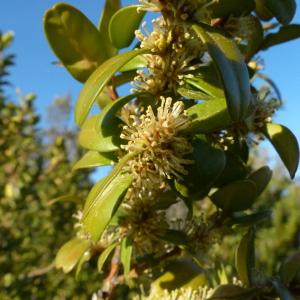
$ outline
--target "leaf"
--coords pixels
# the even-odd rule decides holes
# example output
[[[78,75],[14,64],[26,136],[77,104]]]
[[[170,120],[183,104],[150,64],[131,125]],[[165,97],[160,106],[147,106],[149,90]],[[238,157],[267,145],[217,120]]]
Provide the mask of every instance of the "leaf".
[[[238,246],[236,250],[235,257],[235,266],[240,279],[244,285],[249,286],[254,283],[253,282],[253,274],[255,267],[255,250],[254,248],[255,232],[253,228],[250,228],[248,232],[243,237]]]
[[[121,262],[123,266],[124,270],[124,275],[126,276],[129,274],[130,270],[131,263],[131,259],[133,247],[133,240],[132,236],[128,236],[124,238],[121,243],[121,255],[120,253],[121,258]]]
[[[140,55],[135,57],[123,66],[120,70],[120,72],[126,72],[138,69],[139,68],[143,68],[147,67],[147,61],[144,57],[143,55]]]
[[[85,251],[83,255],[81,257],[77,265],[76,270],[75,278],[78,280],[79,278],[80,272],[82,268],[82,267],[85,263],[91,259],[92,255],[91,251]]]
[[[210,298],[207,299],[212,300],[224,300],[228,299],[235,300],[245,300],[250,299],[259,292],[255,289],[248,289],[238,286],[231,284],[225,284],[227,285],[222,285],[216,288],[216,289],[213,294]]]
[[[184,177],[184,182],[179,182],[175,184],[176,188],[181,194],[183,196],[187,198],[191,197],[194,193],[196,198],[202,197],[207,194],[209,190],[213,185],[220,175],[224,169],[226,162],[226,158],[224,152],[199,139],[195,139],[192,143],[193,148],[193,152],[188,158],[195,162],[187,167],[188,175]],[[184,190],[180,189],[180,184],[185,186],[187,188]]]
[[[267,123],[263,131],[263,132],[273,145],[280,157],[282,161],[288,170],[291,178],[294,178],[296,172],[298,167],[299,161],[299,146],[296,138],[290,130],[284,126],[279,124]]]
[[[139,26],[146,12],[138,12],[139,5],[133,5],[131,6],[127,6],[117,11],[113,16],[109,24],[109,31],[110,39],[113,45],[118,49],[126,48],[131,44],[135,37],[135,31]]]
[[[264,2],[267,8],[275,17],[281,24],[285,25],[289,24],[292,20],[295,14],[296,10],[296,4],[295,0],[265,0]]]
[[[209,26],[202,24],[200,25],[193,25],[192,27],[200,39],[207,47],[209,53],[218,71],[223,83],[229,113],[233,121],[241,120],[247,113],[251,95],[248,70],[243,57],[234,41],[224,36],[223,34]]]
[[[197,104],[187,109],[187,113],[191,118],[192,121],[191,124],[187,130],[190,132],[207,133],[213,132],[222,129],[229,127],[232,123],[228,113],[225,99],[216,99],[202,103]]]
[[[175,245],[180,246],[185,248],[188,247],[188,239],[187,235],[183,232],[178,230],[174,230],[168,229],[163,232],[163,234],[158,234],[158,237],[163,240],[167,242],[171,243]]]
[[[63,64],[75,79],[84,82],[96,68],[108,58],[106,51],[102,43],[102,37],[95,26],[89,21],[87,17],[78,10],[70,5],[63,3],[58,3],[46,12],[44,19],[44,30],[51,48]]]
[[[97,68],[89,78],[83,87],[78,98],[75,109],[75,120],[78,125],[82,125],[88,114],[93,104],[98,96],[112,77],[119,69],[133,58],[138,55],[143,54],[148,51],[144,49],[139,49],[117,55],[104,62],[102,65]]]
[[[202,67],[200,68],[198,73],[193,76],[195,77],[186,79],[186,82],[191,85],[209,95],[212,97],[217,98],[224,98],[223,84],[222,83],[218,77],[218,73],[217,75],[215,68],[213,66],[209,65],[210,66]]]
[[[266,6],[266,1],[268,0],[255,0],[256,6],[256,13],[261,20],[267,21],[271,20],[273,16],[271,12],[270,12]]]
[[[117,49],[112,45],[109,35],[109,23],[112,17],[115,13],[115,12],[119,10],[121,6],[120,0],[106,0],[105,2],[104,9],[103,9],[99,24],[99,31],[103,39],[103,43],[107,52],[109,57],[113,56],[117,53]]]
[[[112,252],[116,247],[118,244],[119,243],[114,243],[110,245],[100,254],[100,255],[97,262],[97,267],[99,272],[101,272],[106,261]]]
[[[272,284],[278,295],[280,299],[281,300],[296,300],[296,298],[292,296],[292,295],[288,290],[280,281],[274,279],[270,281],[272,282]]]
[[[218,207],[222,209],[226,212],[233,212],[242,211],[250,208],[253,204],[257,196],[256,186],[252,181],[248,180],[239,180],[241,181],[236,181],[229,184],[221,188],[212,195],[210,197],[213,203]]]
[[[78,238],[74,238],[63,245],[58,252],[55,259],[55,264],[56,268],[62,268],[64,273],[68,273],[72,270],[83,255],[89,248],[91,244],[89,240],[80,239]]]
[[[88,196],[84,207],[82,223],[84,230],[90,235],[92,240],[96,242],[98,241],[106,227],[109,223],[120,204],[123,196],[131,184],[133,179],[131,175],[121,173],[122,169],[129,159],[131,159],[135,154],[125,155],[115,167],[110,174],[98,183],[90,192]]]
[[[265,210],[263,211],[259,211],[259,212],[247,215],[236,216],[232,216],[229,223],[231,226],[234,225],[241,227],[255,225],[267,219],[270,219],[271,215],[271,211],[269,210]]]
[[[80,199],[75,195],[71,194],[67,194],[67,195],[60,196],[52,199],[46,204],[49,205],[49,206],[55,204],[59,202],[78,202]]]
[[[84,122],[82,127],[79,133],[78,141],[81,146],[87,149],[95,151],[104,152],[110,152],[115,151],[119,149],[120,140],[119,136],[120,132],[120,128],[119,127],[120,121],[116,118],[111,119],[109,126],[101,130],[100,124],[99,115],[95,115],[90,117]]]
[[[271,169],[267,166],[264,166],[257,170],[248,177],[248,179],[254,182],[256,186],[257,196],[258,197],[265,189],[269,183],[272,177],[272,173]]]
[[[72,171],[78,170],[79,169],[96,167],[100,166],[113,165],[116,159],[116,158],[113,154],[109,153],[100,153],[96,151],[88,151],[79,161],[78,160],[74,166],[73,165]]]
[[[294,39],[300,38],[300,24],[290,24],[292,25],[288,25],[280,27],[279,31],[275,33],[271,33],[267,35],[263,41],[261,48],[262,50],[266,50],[270,47],[286,42],[290,41]]]
[[[279,275],[281,279],[284,284],[288,284],[292,282],[297,276],[300,272],[300,253],[297,253],[287,258],[282,264],[279,271]]]
[[[212,14],[211,17],[214,18],[223,18],[233,16],[238,17],[240,16],[249,14],[251,11],[255,9],[255,2],[252,0],[221,0],[213,2],[210,6],[209,4],[208,9]]]
[[[210,100],[214,99],[213,97],[202,92],[194,89],[189,86],[185,85],[187,86],[181,87],[176,91],[180,94],[180,95],[188,99],[203,100]]]

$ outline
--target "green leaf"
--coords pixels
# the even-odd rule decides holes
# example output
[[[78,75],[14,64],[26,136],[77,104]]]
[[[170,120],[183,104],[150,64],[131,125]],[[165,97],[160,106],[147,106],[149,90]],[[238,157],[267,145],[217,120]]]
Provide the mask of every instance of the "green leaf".
[[[288,290],[280,281],[274,279],[270,281],[272,282],[272,284],[278,295],[280,299],[281,300],[296,300],[296,299]]]
[[[263,41],[261,48],[263,50],[265,50],[272,46],[276,45],[293,40],[294,39],[300,38],[300,24],[292,24],[280,27],[279,31],[275,33],[271,33],[267,35]]]
[[[121,258],[121,262],[123,266],[124,270],[124,275],[126,276],[129,274],[130,270],[131,263],[131,259],[133,247],[133,240],[132,236],[128,236],[124,238],[121,243],[121,255],[120,253]]]
[[[115,73],[123,66],[133,58],[138,55],[146,53],[148,51],[143,49],[139,49],[117,55],[104,62],[102,65],[97,68],[89,78],[83,87],[78,98],[75,109],[75,120],[78,125],[82,125],[88,114],[93,104],[99,95]]]
[[[252,181],[248,180],[239,180],[241,181],[236,181],[229,184],[221,188],[216,192],[212,195],[210,197],[213,203],[218,207],[222,209],[226,212],[233,212],[242,211],[250,208],[253,204],[257,196],[256,185]]]
[[[131,175],[121,173],[124,166],[135,154],[125,155],[115,167],[110,174],[98,183],[90,192],[88,196],[84,207],[82,220],[83,228],[91,237],[93,241],[97,242],[101,236],[106,227],[109,223],[120,204],[123,196],[131,184],[133,179]]]
[[[265,189],[269,183],[272,177],[272,173],[271,169],[267,166],[264,166],[257,170],[248,177],[248,179],[254,182],[256,186],[257,196],[258,197]]]
[[[113,15],[120,9],[121,5],[120,0],[106,0],[105,3],[104,8],[102,11],[102,13],[99,24],[99,31],[103,39],[102,43],[104,44],[106,51],[107,52],[109,57],[113,56],[117,53],[117,49],[113,46],[109,37],[109,23]]]
[[[295,0],[264,0],[265,4],[267,8],[275,17],[281,24],[285,25],[289,24],[292,20],[295,14],[296,10],[296,4]]]
[[[135,37],[135,30],[137,30],[146,12],[138,12],[139,5],[133,5],[131,6],[127,6],[117,11],[113,16],[109,24],[109,30],[110,38],[112,43],[116,48],[121,49],[130,46]]]
[[[110,153],[100,153],[96,151],[91,151],[86,152],[85,154],[80,160],[76,162],[72,169],[73,171],[76,170],[86,168],[98,167],[99,166],[113,165],[116,160],[116,156]]]
[[[189,132],[210,133],[221,129],[225,129],[232,124],[230,117],[228,113],[225,99],[216,99],[202,103],[200,103],[195,105],[187,109],[187,114],[191,117],[192,121],[190,126],[188,129]]]
[[[254,294],[255,296],[259,292],[255,289],[248,289],[238,286],[231,284],[225,284],[227,285],[222,285],[216,288],[216,289],[213,294],[209,299],[214,300],[225,300],[229,299],[234,300],[242,300],[253,299]]]
[[[266,6],[266,1],[268,0],[255,0],[256,6],[256,13],[259,17],[261,19],[265,21],[267,21],[271,20],[273,16],[272,14]]]
[[[259,212],[247,215],[246,214],[238,216],[232,216],[229,222],[229,224],[230,226],[235,225],[241,227],[247,226],[248,227],[252,225],[255,225],[267,219],[270,219],[271,215],[271,211],[269,210],[265,210],[263,211],[259,211]]]
[[[70,5],[64,3],[60,3],[55,5],[47,11],[44,17],[44,28],[49,44],[54,52],[73,77],[80,81],[84,82],[96,68],[99,65],[105,61],[108,57],[106,50],[103,46],[101,35],[97,29],[87,18],[87,17],[78,10]]]
[[[212,14],[211,17],[216,18],[223,18],[233,16],[238,17],[240,16],[249,14],[251,11],[255,9],[255,4],[254,0],[221,0],[213,2],[210,6],[209,4],[208,9]]]
[[[177,182],[175,186],[182,196],[188,198],[195,194],[195,197],[201,197],[206,194],[218,178],[224,169],[226,162],[226,158],[224,152],[199,139],[195,139],[192,143],[193,148],[193,152],[188,158],[194,161],[194,163],[187,167],[188,175],[184,178],[184,182]],[[183,185],[187,188],[183,190],[182,189],[181,185]]]
[[[64,273],[67,273],[71,271],[75,266],[80,259],[89,248],[91,244],[89,240],[80,239],[78,238],[74,238],[63,245],[58,252],[55,259],[55,264],[56,268],[62,268]]]
[[[100,254],[100,255],[97,262],[97,267],[99,272],[101,272],[106,261],[112,252],[116,247],[118,244],[119,243],[114,243],[110,245]]]
[[[298,167],[299,161],[299,146],[296,138],[290,130],[284,126],[279,124],[267,123],[263,131],[266,136],[270,141],[273,145],[290,174],[291,178],[294,178],[296,172]]]
[[[88,261],[91,259],[92,255],[91,251],[85,251],[83,255],[81,257],[77,265],[76,270],[76,271],[75,277],[78,281],[80,273],[83,265]]]
[[[292,282],[297,276],[300,272],[300,253],[297,253],[287,258],[282,264],[279,271],[279,275],[281,279],[284,284],[288,284]]]
[[[144,57],[143,55],[140,55],[135,57],[123,66],[120,70],[120,72],[126,72],[138,69],[139,68],[143,68],[147,67],[147,61]]]
[[[255,238],[255,232],[253,228],[250,228],[248,232],[243,237],[238,246],[236,250],[235,257],[235,266],[240,279],[244,285],[249,286],[254,283],[253,282],[253,275],[255,267],[255,248],[254,244]]]
[[[104,152],[110,152],[115,151],[119,149],[120,140],[119,136],[120,134],[120,130],[119,125],[121,122],[116,118],[111,119],[108,126],[101,131],[102,127],[100,127],[100,115],[90,116],[84,123],[79,133],[78,141],[81,146],[87,149],[95,151]]]
[[[188,99],[201,100],[210,100],[214,99],[213,97],[193,88],[189,86],[185,85],[184,87],[180,87],[177,91],[180,95]]]
[[[184,247],[184,248],[188,247],[188,239],[187,235],[183,232],[178,230],[174,230],[168,229],[163,232],[163,234],[158,234],[158,237],[163,240],[178,246]]]
[[[214,67],[214,66],[209,65],[211,66],[201,67],[199,70],[197,74],[195,74],[193,78],[190,78],[186,79],[186,82],[194,87],[207,94],[214,98],[224,98],[223,84],[222,83],[218,76]]]
[[[226,37],[220,32],[211,27],[201,23],[201,26],[197,25],[193,25],[193,29],[201,40],[207,47],[209,53],[218,71],[223,83],[229,113],[233,121],[241,120],[247,113],[251,95],[248,70],[243,57],[234,41]]]

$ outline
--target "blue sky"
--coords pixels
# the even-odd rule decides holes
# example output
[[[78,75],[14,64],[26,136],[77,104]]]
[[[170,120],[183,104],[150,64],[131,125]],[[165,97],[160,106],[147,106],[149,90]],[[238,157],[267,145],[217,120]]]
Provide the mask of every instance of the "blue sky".
[[[0,30],[4,31],[11,30],[15,31],[16,38],[11,51],[17,54],[17,66],[12,69],[11,81],[14,83],[14,87],[20,88],[23,93],[34,92],[38,95],[37,108],[40,113],[44,114],[47,106],[55,96],[64,95],[70,93],[74,102],[82,85],[76,81],[62,68],[50,64],[57,59],[47,44],[42,27],[42,18],[45,10],[57,2],[53,0],[2,0],[0,7]],[[279,112],[275,121],[284,124],[293,130],[299,140],[300,138],[300,51],[300,39],[272,48],[267,53],[262,53],[266,66],[266,73],[271,75],[274,80],[278,85],[286,102],[284,109]],[[67,0],[66,2],[77,7],[82,11],[96,24],[101,13],[101,10],[104,0]],[[298,11],[293,23],[300,23],[300,11]],[[134,4],[136,1],[125,0],[124,4]],[[10,94],[14,94],[13,89]]]

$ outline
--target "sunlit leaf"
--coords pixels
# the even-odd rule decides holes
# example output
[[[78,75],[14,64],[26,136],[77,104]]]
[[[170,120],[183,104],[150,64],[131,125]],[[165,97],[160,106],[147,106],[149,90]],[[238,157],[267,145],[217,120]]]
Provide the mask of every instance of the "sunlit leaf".
[[[284,126],[279,124],[267,123],[264,129],[264,133],[273,145],[290,174],[291,178],[294,178],[296,172],[298,167],[299,161],[299,146],[296,138],[290,130]]]
[[[109,57],[103,44],[102,36],[97,29],[87,18],[87,17],[78,10],[70,5],[64,3],[60,3],[55,5],[47,11],[44,17],[44,28],[49,44],[62,63],[72,75],[74,77],[78,80],[84,82],[96,68]]]
[[[113,16],[109,24],[109,28],[110,38],[112,43],[115,47],[119,49],[124,48],[130,46],[130,45],[135,37],[135,30],[137,30],[144,16],[145,12],[138,12],[138,5],[134,5],[130,6],[127,6],[117,11]]]
[[[133,247],[133,238],[130,236],[128,236],[124,238],[121,243],[121,252],[120,256],[122,265],[123,265],[124,271],[124,275],[126,276],[129,274],[130,270],[131,263],[131,259]]]
[[[62,246],[58,252],[55,259],[55,264],[56,268],[62,268],[65,274],[71,271],[75,266],[85,252],[87,251],[91,244],[89,240],[79,239],[80,238],[76,238],[71,240]]]
[[[249,286],[253,283],[253,275],[255,267],[255,251],[254,244],[255,236],[255,232],[253,228],[250,228],[248,232],[243,237],[238,246],[236,250],[235,257],[235,266],[240,279],[244,285]]]
[[[139,49],[117,55],[104,62],[101,66],[99,66],[89,78],[81,91],[75,107],[75,120],[78,125],[82,125],[88,114],[93,104],[106,85],[110,80],[115,73],[123,66],[133,58],[138,55],[146,53],[147,51],[143,49]]]
[[[114,244],[110,244],[104,251],[102,251],[98,259],[97,264],[98,271],[101,272],[106,261],[112,252],[116,247],[119,244],[115,243],[112,243]]]
[[[193,25],[193,28],[200,39],[205,44],[222,80],[224,87],[229,114],[234,121],[240,120],[246,115],[250,101],[250,87],[248,71],[243,57],[234,41],[226,37],[220,32],[211,27],[201,23],[201,26],[197,25]]]

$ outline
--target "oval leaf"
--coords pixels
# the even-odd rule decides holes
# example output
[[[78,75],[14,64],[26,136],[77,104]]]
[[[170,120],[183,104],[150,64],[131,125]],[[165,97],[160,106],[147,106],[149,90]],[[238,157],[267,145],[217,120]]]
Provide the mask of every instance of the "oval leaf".
[[[73,166],[72,171],[85,168],[89,168],[101,166],[112,165],[116,159],[116,158],[113,154],[107,153],[100,153],[96,151],[89,151]]]
[[[264,3],[269,11],[270,11],[281,24],[285,25],[289,24],[292,20],[295,14],[296,10],[296,4],[295,0],[265,0]]]
[[[264,127],[264,133],[273,145],[290,174],[291,178],[294,178],[296,172],[298,167],[299,161],[299,146],[296,138],[293,134],[289,129],[282,125],[270,123]]]
[[[197,104],[187,109],[187,112],[190,117],[192,121],[188,131],[193,132],[206,133],[213,132],[217,130],[224,129],[228,127],[232,124],[230,117],[228,113],[225,99],[216,99],[202,103]]]
[[[224,86],[228,110],[232,120],[236,121],[242,119],[247,112],[250,101],[250,87],[248,70],[243,57],[234,41],[224,36],[223,34],[209,26],[202,24],[200,25],[193,25],[193,29],[201,40],[207,47],[209,53],[218,71]]]
[[[62,268],[64,273],[66,273],[70,272],[81,258],[86,251],[87,251],[91,244],[89,240],[85,240],[77,238],[76,238],[69,241],[62,246],[58,252],[55,259],[55,264],[56,268]]]
[[[227,212],[233,212],[242,211],[250,208],[253,204],[257,196],[256,185],[252,181],[248,180],[239,180],[241,181],[236,181],[225,186],[221,188],[216,192],[212,195],[210,197],[213,203],[218,207],[222,209]]]
[[[253,283],[253,274],[255,266],[255,253],[254,244],[255,236],[255,232],[253,228],[250,228],[246,235],[243,237],[238,246],[235,255],[235,263],[236,269],[240,279],[244,285],[249,286]]]
[[[139,49],[117,55],[111,58],[98,67],[89,78],[81,91],[75,107],[75,120],[78,125],[82,125],[88,114],[93,104],[99,95],[115,73],[124,65],[136,56],[147,52],[147,50]]]
[[[78,10],[70,5],[63,3],[57,4],[47,11],[44,17],[44,29],[49,43],[52,49],[62,63],[72,75],[76,79],[83,82],[90,76],[97,66],[104,62],[108,57],[108,56],[102,42],[102,36],[94,25],[89,21],[87,17]]]
[[[135,37],[135,30],[137,30],[145,14],[146,13],[142,11],[138,12],[139,5],[133,5],[131,6],[127,6],[117,11],[113,16],[109,24],[109,31],[110,39],[112,43],[115,47],[119,49],[127,47],[131,44]]]
[[[269,183],[272,177],[272,172],[270,168],[268,166],[264,166],[257,170],[248,177],[248,179],[254,182],[256,186],[257,194],[257,196],[261,195],[261,194],[265,189]]]

